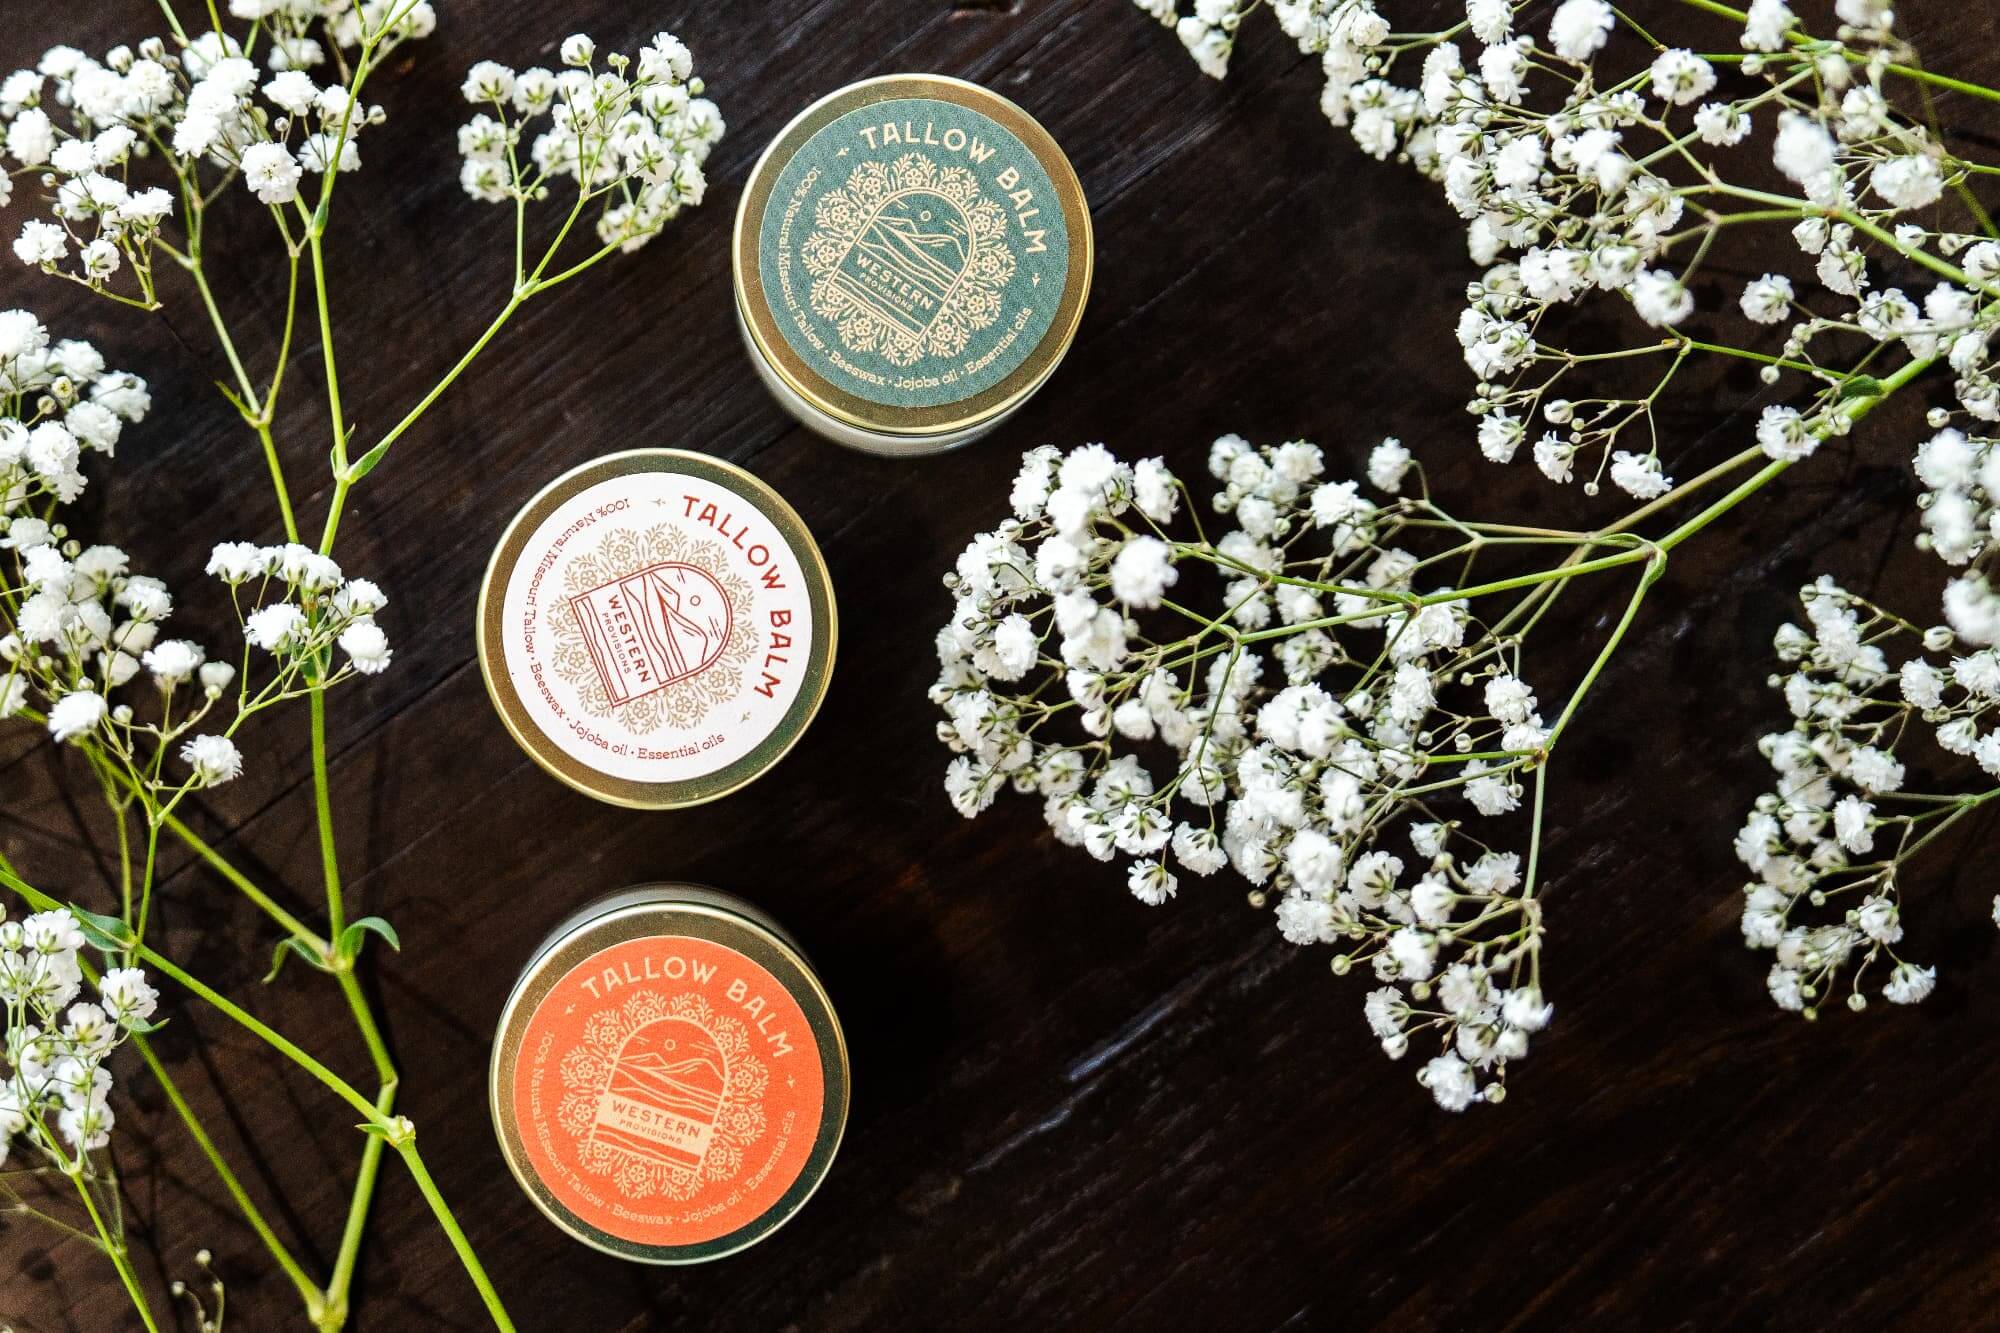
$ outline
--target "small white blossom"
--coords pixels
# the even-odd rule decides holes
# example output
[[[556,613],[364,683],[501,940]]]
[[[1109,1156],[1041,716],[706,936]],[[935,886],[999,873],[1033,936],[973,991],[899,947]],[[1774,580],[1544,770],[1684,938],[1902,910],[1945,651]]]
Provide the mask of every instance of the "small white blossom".
[[[88,691],[79,691],[65,695],[56,701],[48,713],[48,731],[57,742],[66,742],[93,731],[104,719],[109,709],[103,695]]]
[[[211,786],[230,781],[241,775],[243,764],[241,754],[235,744],[227,737],[216,735],[199,735],[190,739],[181,749],[181,757],[193,770],[197,782],[204,786]]]
[[[242,169],[245,183],[257,196],[260,202],[270,205],[286,203],[298,198],[298,185],[304,171],[283,144],[267,141],[255,144],[245,150],[242,160]]]

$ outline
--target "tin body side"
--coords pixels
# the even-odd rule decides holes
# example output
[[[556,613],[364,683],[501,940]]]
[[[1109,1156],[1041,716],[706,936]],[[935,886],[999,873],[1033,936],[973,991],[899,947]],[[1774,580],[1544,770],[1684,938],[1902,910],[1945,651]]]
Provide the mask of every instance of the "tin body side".
[[[795,1215],[826,1175],[844,1130],[848,1101],[847,1053],[836,1016],[810,964],[777,923],[744,901],[702,886],[652,883],[611,895],[579,909],[553,931],[522,971],[499,1020],[489,1075],[489,1101],[502,1154],[525,1193],[558,1228],[592,1248],[641,1263],[684,1264],[718,1258],[755,1244]]]
[[[736,313],[737,326],[757,375],[773,398],[798,422],[825,439],[862,452],[889,457],[917,457],[947,452],[985,437],[1016,412],[1019,405],[974,426],[945,433],[902,435],[870,431],[825,412],[804,398],[770,366],[758,346],[739,308]]]

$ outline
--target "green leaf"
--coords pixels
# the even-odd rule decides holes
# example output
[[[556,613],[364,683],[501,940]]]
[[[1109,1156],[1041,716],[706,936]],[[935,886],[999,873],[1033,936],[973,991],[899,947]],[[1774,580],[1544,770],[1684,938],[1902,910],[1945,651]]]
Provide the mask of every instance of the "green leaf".
[[[119,953],[135,948],[137,940],[131,929],[122,919],[89,912],[72,904],[68,908],[91,946],[105,952]]]
[[[1882,397],[1885,391],[1885,387],[1881,380],[1869,375],[1853,375],[1841,383],[1839,397],[1844,400]]]
[[[295,953],[309,965],[326,973],[333,970],[322,956],[296,937],[289,936],[279,942],[274,951],[272,965],[262,981],[266,985],[276,979],[287,956]]]
[[[390,923],[380,917],[370,916],[355,920],[342,931],[336,946],[336,952],[343,961],[350,963],[359,956],[366,939],[366,935],[371,932],[380,936],[394,949],[400,952],[400,943],[398,935]]]
[[[249,418],[254,415],[245,400],[234,390],[229,386],[218,380],[213,382],[215,387],[238,411],[242,416]]]
[[[394,441],[386,440],[370,449],[350,466],[346,477],[351,484],[357,482],[366,477],[380,462]]]
[[[416,1126],[406,1117],[399,1115],[392,1118],[387,1125],[374,1122],[362,1122],[355,1127],[364,1133],[382,1139],[389,1145],[399,1149],[415,1140]]]
[[[126,1021],[123,1025],[126,1030],[137,1035],[148,1035],[160,1031],[169,1020],[163,1019],[157,1022],[135,1018]]]

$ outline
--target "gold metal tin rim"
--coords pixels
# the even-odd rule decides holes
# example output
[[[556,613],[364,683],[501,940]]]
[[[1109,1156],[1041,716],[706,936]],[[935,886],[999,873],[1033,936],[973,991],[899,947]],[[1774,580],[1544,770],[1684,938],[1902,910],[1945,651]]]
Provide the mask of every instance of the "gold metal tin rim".
[[[692,884],[667,882],[637,886],[601,901],[601,912],[586,908],[559,924],[538,948],[511,991],[497,1023],[489,1073],[489,1110],[502,1155],[516,1182],[544,1216],[572,1239],[614,1257],[656,1265],[688,1265],[726,1257],[764,1240],[796,1216],[825,1180],[843,1138],[851,1099],[849,1056],[836,1012],[810,962],[788,934],[751,905],[719,891]],[[805,1010],[821,1054],[826,1091],[819,1130],[803,1170],[775,1207],[735,1232],[693,1245],[668,1249],[626,1241],[577,1218],[545,1189],[529,1164],[511,1099],[501,1093],[513,1084],[520,1034],[548,989],[579,960],[611,945],[648,936],[691,933],[718,927],[739,932],[759,953],[741,950],[760,963],[779,962],[802,983],[795,995]],[[734,948],[734,942],[696,935]],[[670,918],[681,918],[681,929],[673,929]]]
[[[561,474],[529,499],[510,521],[491,556],[479,589],[476,618],[476,650],[489,699],[512,738],[539,767],[577,791],[611,804],[636,809],[675,809],[704,804],[735,792],[769,771],[797,744],[817,714],[829,687],[837,651],[838,615],[830,573],[809,528],[779,493],[749,471],[712,456],[678,449],[650,448],[606,454]],[[555,745],[527,714],[505,669],[500,622],[507,579],[512,576],[523,544],[546,512],[591,484],[617,476],[681,470],[726,485],[753,500],[793,546],[808,582],[808,599],[814,620],[814,646],[804,686],[776,732],[743,758],[711,774],[681,782],[651,783],[615,777],[590,768]]]
[[[1087,200],[1068,156],[1036,119],[1016,103],[980,85],[945,75],[891,74],[848,84],[807,107],[780,131],[754,165],[737,211],[731,247],[736,302],[757,356],[805,402],[834,419],[861,430],[889,436],[925,437],[965,430],[1007,415],[1043,385],[1066,354],[1080,323],[1094,272],[1094,238]],[[926,408],[901,408],[874,403],[839,388],[807,366],[783,338],[763,294],[758,252],[763,219],[780,162],[827,123],[861,106],[906,97],[929,97],[966,106],[999,122],[1027,147],[1055,183],[1070,241],[1063,299],[1044,338],[1014,372],[997,384],[961,402]]]

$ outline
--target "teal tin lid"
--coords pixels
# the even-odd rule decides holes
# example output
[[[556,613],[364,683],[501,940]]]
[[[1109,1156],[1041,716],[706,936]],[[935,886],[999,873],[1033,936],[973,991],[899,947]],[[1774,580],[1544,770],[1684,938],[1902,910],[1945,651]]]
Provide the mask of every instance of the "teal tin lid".
[[[817,102],[781,131],[754,168],[739,209],[734,240],[735,296],[753,351],[776,378],[815,411],[867,433],[910,437],[949,436],[996,420],[1015,408],[1051,374],[1072,340],[1087,297],[1095,257],[1089,211],[1074,169],[1045,129],[1016,104],[976,84],[934,75],[891,75],[850,85]]]

